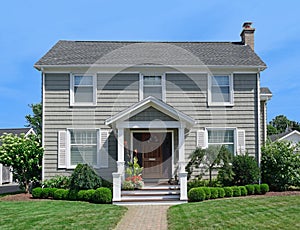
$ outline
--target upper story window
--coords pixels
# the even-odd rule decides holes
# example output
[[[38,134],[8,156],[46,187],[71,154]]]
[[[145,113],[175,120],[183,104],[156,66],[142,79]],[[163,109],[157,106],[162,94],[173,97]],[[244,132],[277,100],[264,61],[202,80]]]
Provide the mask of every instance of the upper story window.
[[[72,75],[71,78],[71,91],[70,89],[71,95],[71,105],[78,105],[87,106],[96,105],[96,76],[90,75]]]
[[[155,76],[157,75],[149,76],[146,75],[142,76],[141,74],[140,83],[140,98],[143,99],[149,97],[147,96],[152,96],[157,98],[161,100],[164,100],[165,96],[164,76]]]
[[[215,75],[210,77],[209,84],[208,96],[209,102],[208,100],[209,105],[216,106],[224,106],[229,105],[227,106],[233,105],[233,79],[232,75]]]

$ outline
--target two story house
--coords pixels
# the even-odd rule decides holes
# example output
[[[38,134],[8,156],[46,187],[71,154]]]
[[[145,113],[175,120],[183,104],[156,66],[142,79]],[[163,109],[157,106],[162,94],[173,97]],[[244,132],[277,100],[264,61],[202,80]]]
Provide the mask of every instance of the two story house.
[[[122,200],[121,193],[121,184],[124,179],[124,170],[126,162],[137,156],[140,164],[143,168],[143,178],[150,181],[156,179],[168,179],[178,176],[180,187],[180,200],[187,201],[187,175],[185,169],[189,156],[197,146],[204,148],[211,145],[225,145],[232,154],[239,154],[247,152],[260,162],[260,148],[266,137],[266,103],[272,95],[268,89],[260,87],[260,74],[267,66],[254,51],[254,30],[252,23],[248,22],[243,25],[240,42],[140,42],[118,41],[59,41],[34,65],[42,74],[43,128],[43,144],[45,151],[43,161],[43,179],[48,179],[56,175],[70,175],[78,163],[87,163],[93,166],[100,176],[113,182],[113,198],[115,202]]]

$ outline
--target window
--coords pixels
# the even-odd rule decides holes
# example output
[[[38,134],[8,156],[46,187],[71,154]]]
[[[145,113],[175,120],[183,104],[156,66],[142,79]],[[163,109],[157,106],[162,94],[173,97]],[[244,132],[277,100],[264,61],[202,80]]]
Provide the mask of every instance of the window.
[[[70,136],[70,164],[71,166],[76,165],[80,163],[86,163],[92,165],[97,165],[97,157],[98,149],[97,145],[98,141],[98,137],[97,130],[69,130]]]
[[[225,130],[208,130],[208,146],[213,145],[224,145],[233,155],[235,151],[234,140],[235,140],[234,135],[234,130],[232,129],[227,129]]]
[[[71,105],[96,105],[96,77],[94,76],[77,75],[73,75],[71,79]]]
[[[141,91],[141,99],[147,98],[148,96],[152,96],[157,98],[161,100],[164,100],[164,80],[162,76],[141,76],[141,84],[140,86],[142,90]]]
[[[209,104],[214,105],[233,105],[233,83],[232,76],[230,75],[220,75],[216,76],[211,76],[210,81],[209,100]]]

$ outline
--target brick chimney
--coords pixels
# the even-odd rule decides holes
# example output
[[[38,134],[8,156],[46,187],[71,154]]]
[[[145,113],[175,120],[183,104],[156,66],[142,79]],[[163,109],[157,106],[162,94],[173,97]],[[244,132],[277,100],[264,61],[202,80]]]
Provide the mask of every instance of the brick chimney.
[[[252,49],[253,51],[254,49],[254,36],[255,28],[252,28],[252,22],[245,22],[243,25],[243,29],[240,35],[242,40],[242,43],[246,45],[249,45]]]

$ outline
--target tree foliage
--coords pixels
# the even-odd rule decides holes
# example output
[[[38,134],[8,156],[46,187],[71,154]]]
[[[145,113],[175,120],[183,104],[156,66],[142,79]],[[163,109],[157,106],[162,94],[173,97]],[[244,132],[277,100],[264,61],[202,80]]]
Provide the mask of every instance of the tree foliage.
[[[299,122],[289,120],[286,116],[282,115],[279,115],[270,121],[267,127],[268,136],[269,135],[270,135],[282,133],[286,131],[287,129],[292,130],[296,130],[300,131],[300,126]]]
[[[286,190],[291,186],[300,186],[300,154],[296,152],[299,146],[295,146],[288,142],[268,142],[262,149],[261,171],[262,175],[262,181],[270,185],[271,190],[277,190],[281,191]]]
[[[39,141],[41,144],[42,134],[42,103],[39,103],[35,104],[30,104],[29,106],[32,110],[33,115],[29,115],[31,114],[25,116],[27,123],[26,127],[28,127],[33,128],[33,129],[37,135]]]
[[[12,171],[14,176],[18,181],[21,187],[25,188],[25,192],[28,193],[29,189],[29,183],[41,180],[41,173],[42,163],[43,149],[40,145],[35,135],[31,135],[27,136],[26,138],[24,134],[19,136],[11,134],[6,134],[0,137],[0,141],[2,144],[0,147],[0,163],[6,166],[11,166],[13,171]]]

